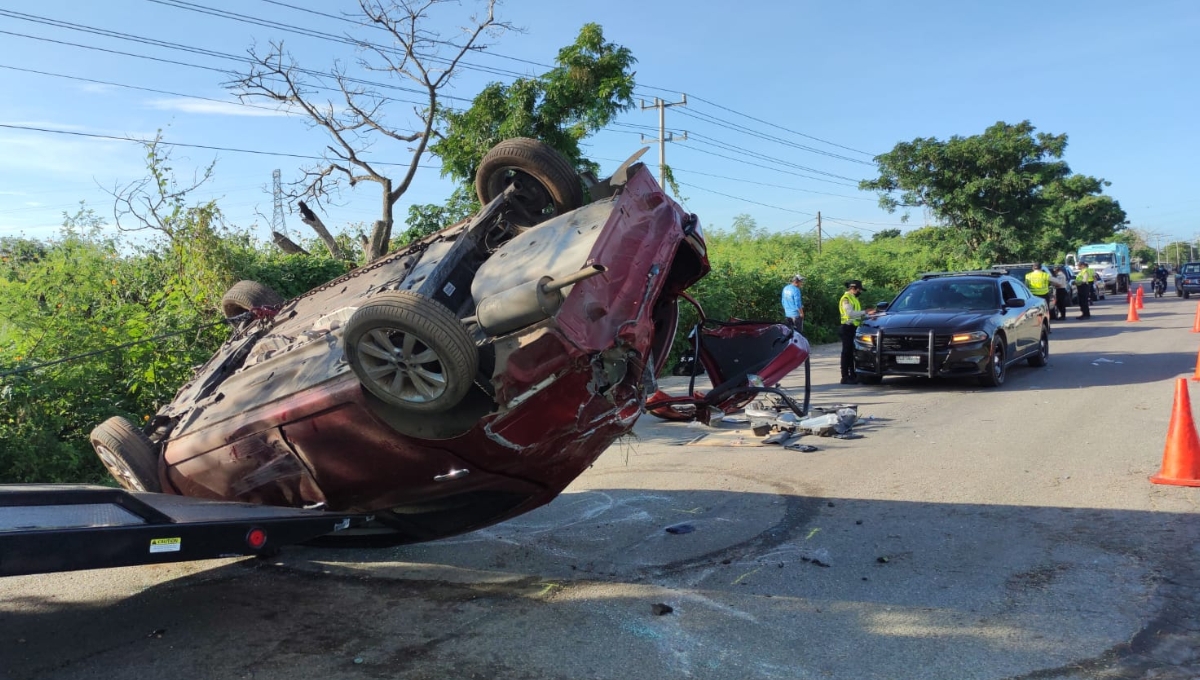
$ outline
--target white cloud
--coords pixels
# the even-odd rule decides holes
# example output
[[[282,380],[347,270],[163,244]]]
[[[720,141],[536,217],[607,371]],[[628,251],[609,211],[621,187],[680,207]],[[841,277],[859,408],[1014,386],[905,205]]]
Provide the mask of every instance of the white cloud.
[[[288,109],[282,108],[273,110],[268,107],[258,106],[247,106],[232,102],[224,102],[178,98],[150,100],[149,105],[160,110],[168,110],[207,115],[219,115],[261,117],[284,116],[289,115]]]

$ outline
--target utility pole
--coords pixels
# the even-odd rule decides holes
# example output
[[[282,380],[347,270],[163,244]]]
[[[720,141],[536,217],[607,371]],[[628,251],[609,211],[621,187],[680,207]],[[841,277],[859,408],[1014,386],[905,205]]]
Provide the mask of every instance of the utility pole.
[[[817,225],[816,229],[817,233],[817,244],[818,254],[821,254],[822,240],[822,232],[821,213],[822,212],[818,211],[817,216]]]
[[[657,139],[647,139],[642,134],[641,143],[650,143],[657,142],[659,146],[659,185],[665,189],[665,143],[677,141],[672,134],[665,131],[665,109],[674,106],[687,106],[687,96],[683,93],[681,102],[668,103],[661,99],[655,97],[653,104],[648,107],[642,99],[641,104],[641,110],[657,108],[659,116],[659,135]],[[687,141],[687,134],[685,130],[678,141]]]
[[[286,235],[286,230],[283,206],[281,183],[281,170],[275,169],[272,174],[273,182],[273,197],[274,207],[271,226],[273,232],[275,232]]]

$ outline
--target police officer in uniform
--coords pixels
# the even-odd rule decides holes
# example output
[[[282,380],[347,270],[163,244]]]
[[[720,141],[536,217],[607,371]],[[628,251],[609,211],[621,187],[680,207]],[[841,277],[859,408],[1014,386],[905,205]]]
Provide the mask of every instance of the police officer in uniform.
[[[1050,274],[1044,270],[1041,263],[1038,262],[1033,264],[1032,270],[1025,275],[1024,279],[1027,287],[1033,295],[1046,300],[1050,309],[1054,309],[1055,302],[1051,295],[1050,288]]]
[[[1090,295],[1093,289],[1093,285],[1096,275],[1090,268],[1086,261],[1079,261],[1079,271],[1076,277],[1075,282],[1079,292],[1079,302],[1081,314],[1077,319],[1086,319],[1090,318]]]
[[[842,375],[841,384],[854,384],[858,382],[854,361],[854,340],[857,329],[862,319],[868,312],[862,310],[859,295],[863,289],[861,280],[846,281],[846,290],[839,302],[840,321],[839,334],[842,342],[841,365],[841,371]]]

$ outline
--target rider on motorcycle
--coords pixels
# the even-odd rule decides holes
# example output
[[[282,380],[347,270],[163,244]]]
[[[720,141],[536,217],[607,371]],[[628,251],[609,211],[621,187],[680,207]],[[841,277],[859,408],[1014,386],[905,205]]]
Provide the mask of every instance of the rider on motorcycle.
[[[1153,284],[1156,292],[1160,292],[1165,291],[1167,282],[1168,270],[1160,262],[1156,267],[1153,274],[1154,281]]]
[[[1163,283],[1163,290],[1166,290],[1166,267],[1160,262],[1158,266],[1154,267],[1154,284]]]

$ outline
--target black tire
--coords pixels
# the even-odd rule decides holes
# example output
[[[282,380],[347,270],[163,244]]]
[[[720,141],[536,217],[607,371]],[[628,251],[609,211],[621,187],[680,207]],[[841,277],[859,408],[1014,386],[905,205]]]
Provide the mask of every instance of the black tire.
[[[1047,331],[1043,329],[1040,336],[1038,351],[1027,358],[1028,364],[1033,367],[1043,367],[1047,365],[1049,354],[1049,341]]]
[[[509,185],[517,184],[517,191],[513,201],[515,211],[507,216],[517,226],[532,226],[554,215],[560,215],[581,207],[583,200],[582,184],[577,173],[568,160],[552,148],[537,140],[526,138],[512,138],[501,142],[491,149],[482,160],[476,174],[476,189],[480,202],[485,205],[503,192]]]
[[[471,388],[479,361],[477,347],[457,317],[440,303],[412,292],[402,291],[378,295],[359,308],[347,322],[344,337],[344,348],[348,362],[366,389],[385,402],[404,411],[423,413],[443,412],[457,405]]]
[[[1003,336],[997,335],[992,338],[990,353],[990,358],[986,367],[986,373],[978,379],[982,385],[988,387],[1001,387],[1006,379],[1006,362],[1007,358],[1006,345]]]
[[[284,300],[278,293],[266,285],[250,280],[242,280],[237,283],[226,292],[221,301],[221,310],[226,319],[235,317],[248,311],[255,307],[268,307],[282,304]]]
[[[857,376],[859,383],[867,385],[877,385],[881,384],[883,377],[875,374],[870,374],[858,373]]]
[[[1183,298],[1186,299],[1190,299],[1190,293],[1186,291],[1184,291],[1183,294]]]
[[[105,467],[122,488],[131,491],[158,492],[162,490],[158,472],[158,457],[155,446],[142,431],[125,418],[112,417],[93,429],[89,436],[92,446]]]

